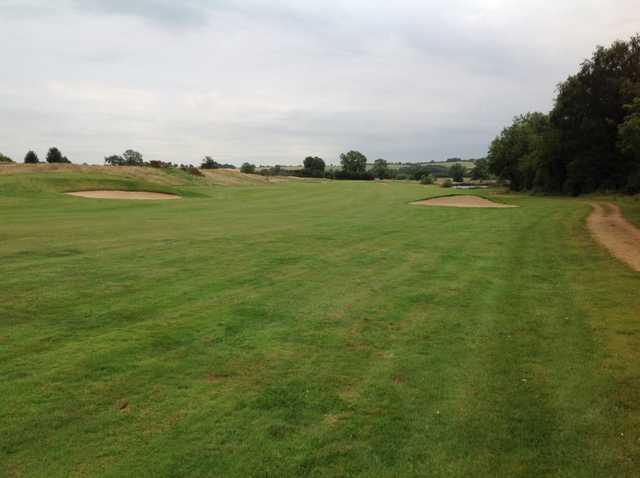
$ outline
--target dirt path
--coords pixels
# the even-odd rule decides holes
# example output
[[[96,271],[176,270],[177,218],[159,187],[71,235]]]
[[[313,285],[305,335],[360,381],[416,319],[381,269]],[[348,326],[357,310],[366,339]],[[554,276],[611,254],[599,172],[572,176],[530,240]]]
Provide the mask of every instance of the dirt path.
[[[497,203],[478,196],[464,195],[455,195],[451,196],[439,197],[410,203],[414,205],[425,206],[442,206],[449,207],[472,208],[513,208],[518,206]]]
[[[629,265],[634,270],[640,272],[640,230],[624,218],[618,206],[611,203],[591,203],[593,210],[587,221],[588,227],[595,239],[608,250],[615,257]]]

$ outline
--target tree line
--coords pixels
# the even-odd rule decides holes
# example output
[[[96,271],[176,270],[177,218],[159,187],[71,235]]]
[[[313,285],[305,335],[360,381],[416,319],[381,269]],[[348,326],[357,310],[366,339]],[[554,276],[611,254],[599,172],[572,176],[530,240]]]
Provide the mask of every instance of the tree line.
[[[336,179],[367,180],[373,180],[381,174],[380,170],[367,171],[367,159],[365,155],[358,151],[353,150],[346,153],[340,155],[341,170],[327,170],[325,161],[321,158],[316,156],[309,156],[304,159],[302,170],[288,170],[279,166],[261,169],[260,174],[265,175],[295,176],[306,177]],[[257,167],[253,164],[249,163],[245,163],[241,166],[240,171],[246,173],[256,173]],[[386,167],[386,161],[380,159],[375,162],[377,167]]]
[[[259,169],[253,164],[246,162],[239,168],[241,172],[249,174],[258,174],[270,176],[296,176],[317,178],[363,180],[385,179],[416,180],[426,184],[432,184],[436,178],[451,178],[456,182],[462,182],[467,172],[465,167],[458,163],[449,166],[432,164],[408,164],[397,168],[391,167],[387,161],[381,158],[376,159],[369,169],[367,157],[359,151],[352,150],[340,155],[341,169],[327,169],[325,161],[318,156],[309,156],[304,159],[302,169],[288,169],[278,165]],[[119,155],[112,155],[104,157],[104,164],[111,166],[122,166],[168,168],[178,168],[196,175],[201,175],[200,169],[237,169],[233,164],[218,162],[210,156],[205,156],[198,168],[190,164],[181,164],[156,160],[145,161],[141,152],[130,149]],[[471,160],[474,166],[470,174],[472,179],[479,180],[489,179],[490,175],[486,159]],[[57,147],[51,147],[47,153],[46,163],[71,163],[67,157],[63,155]],[[29,151],[23,161],[28,164],[37,164],[41,162],[34,151]],[[9,158],[0,154],[0,163],[14,162]],[[446,162],[458,162],[460,158],[452,158]]]
[[[538,191],[576,195],[598,191],[640,192],[640,35],[635,35],[628,41],[617,41],[608,47],[597,47],[592,56],[581,64],[578,72],[559,84],[553,108],[548,114],[537,112],[520,115],[494,139],[489,149],[488,158],[489,170],[500,178],[509,182],[511,189],[518,191]]]
[[[48,163],[65,163],[70,164],[71,162],[67,157],[63,155],[57,147],[51,147],[48,151],[45,160]],[[37,164],[41,162],[37,154],[33,150],[29,150],[26,154],[23,161],[26,164]],[[0,163],[13,163],[14,161],[10,158],[0,153]]]
[[[245,163],[240,168],[241,172],[252,174],[256,173],[268,176],[293,176],[335,179],[365,180],[384,179],[413,180],[420,181],[424,184],[432,184],[438,178],[450,178],[455,182],[462,182],[466,176],[474,180],[487,180],[492,178],[487,159],[483,158],[470,161],[475,166],[469,171],[461,164],[459,164],[460,158],[452,158],[448,163],[459,162],[450,166],[431,164],[409,164],[399,167],[392,167],[385,159],[377,158],[370,167],[366,156],[360,152],[353,150],[340,155],[340,169],[328,169],[323,159],[316,156],[309,156],[304,159],[302,169],[296,170],[287,169],[277,165],[272,167],[258,169],[255,164]]]

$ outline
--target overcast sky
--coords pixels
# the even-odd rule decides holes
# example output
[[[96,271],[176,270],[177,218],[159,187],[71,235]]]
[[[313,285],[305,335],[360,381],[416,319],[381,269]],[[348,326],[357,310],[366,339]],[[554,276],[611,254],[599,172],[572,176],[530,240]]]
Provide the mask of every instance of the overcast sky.
[[[204,154],[231,163],[298,164],[306,155],[318,155],[334,163],[342,150],[359,149],[372,160],[381,156],[389,161],[430,161],[454,156],[477,157],[485,155],[489,142],[513,116],[530,110],[550,110],[556,84],[571,74],[596,45],[630,37],[640,26],[639,0],[421,0],[314,0],[0,0],[0,151],[20,161],[29,148],[43,157],[50,146],[56,145],[74,162],[102,163],[104,157],[131,148],[142,152],[146,158],[197,164]]]

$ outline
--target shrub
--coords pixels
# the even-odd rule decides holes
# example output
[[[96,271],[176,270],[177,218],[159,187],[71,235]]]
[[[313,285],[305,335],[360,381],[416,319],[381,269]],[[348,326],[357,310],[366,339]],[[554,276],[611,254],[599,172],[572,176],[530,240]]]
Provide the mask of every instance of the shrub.
[[[14,161],[10,158],[9,157],[4,155],[5,154],[0,153],[0,163],[13,163]]]
[[[204,174],[197,168],[192,165],[181,165],[180,168],[182,171],[186,172],[195,176],[204,176]]]
[[[449,179],[446,179],[442,185],[443,188],[451,188],[453,186],[453,182]]]
[[[441,177],[445,178],[449,176],[449,171],[448,167],[440,165],[435,165],[413,164],[414,165],[403,166],[399,168],[396,177],[398,178],[419,180],[424,176],[429,174],[435,177]]]
[[[374,175],[370,172],[366,171],[348,171],[340,170],[333,173],[332,178],[338,180],[373,180],[375,179]]]
[[[434,183],[434,178],[430,174],[426,174],[428,175],[425,175],[421,178],[420,183],[424,185],[430,185]]]
[[[112,155],[104,158],[104,163],[108,165],[115,166],[120,166],[124,165],[124,158],[121,157],[123,156],[116,155]]]

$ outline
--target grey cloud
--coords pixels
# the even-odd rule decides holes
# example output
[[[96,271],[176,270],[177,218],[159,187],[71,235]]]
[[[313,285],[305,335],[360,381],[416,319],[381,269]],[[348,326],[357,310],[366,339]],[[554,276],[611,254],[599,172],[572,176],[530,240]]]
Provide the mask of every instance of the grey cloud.
[[[4,21],[14,18],[34,18],[52,16],[60,6],[54,5],[50,2],[45,0],[5,0],[0,3],[0,16]],[[62,4],[62,8],[66,8],[65,0],[61,0]]]
[[[207,2],[195,1],[147,0],[74,0],[74,5],[79,11],[94,14],[129,15],[138,17],[167,26],[184,27],[205,25],[208,20]]]
[[[180,27],[203,26],[209,22],[210,14],[223,13],[271,21],[286,24],[299,26],[323,23],[330,9],[322,9],[323,15],[318,15],[317,8],[312,11],[299,7],[300,3],[276,1],[268,2],[245,0],[184,0],[180,1],[162,0],[73,0],[75,8],[80,12],[98,14],[128,15],[138,17],[168,27]]]
[[[61,0],[55,3],[38,0],[0,0],[0,13],[4,21],[0,36],[3,75],[0,81],[0,152],[19,158],[31,147],[42,153],[54,143],[76,161],[101,162],[105,155],[130,147],[139,148],[150,159],[197,162],[205,153],[226,161],[297,163],[308,154],[319,155],[334,163],[342,150],[359,148],[368,155],[393,161],[442,159],[448,156],[482,156],[493,136],[517,113],[550,108],[556,83],[570,74],[595,46],[630,36],[640,22],[640,13],[632,0],[509,1],[505,0],[366,1],[254,0]]]

